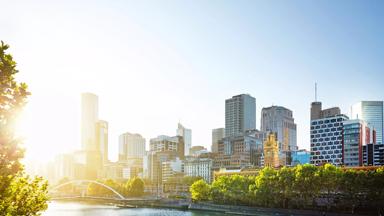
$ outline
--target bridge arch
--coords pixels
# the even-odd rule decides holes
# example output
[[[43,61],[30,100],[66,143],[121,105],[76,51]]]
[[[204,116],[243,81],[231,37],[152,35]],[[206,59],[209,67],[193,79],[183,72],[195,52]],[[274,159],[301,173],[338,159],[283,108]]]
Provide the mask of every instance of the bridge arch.
[[[109,186],[102,183],[98,182],[94,180],[72,180],[67,182],[56,186],[51,189],[50,190],[50,191],[54,191],[57,190],[62,187],[67,186],[65,185],[76,184],[87,183],[88,185],[93,183],[103,187],[111,191],[121,199],[125,199],[125,197],[118,192],[116,190]]]

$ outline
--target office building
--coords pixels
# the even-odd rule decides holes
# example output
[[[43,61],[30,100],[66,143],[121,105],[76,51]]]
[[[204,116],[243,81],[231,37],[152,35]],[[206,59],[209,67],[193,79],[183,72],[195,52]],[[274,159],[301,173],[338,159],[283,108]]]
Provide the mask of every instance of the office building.
[[[191,157],[187,157],[184,161],[184,174],[187,176],[202,177],[207,183],[211,183],[213,177],[212,175],[212,171],[213,161],[211,158]]]
[[[81,136],[82,150],[88,151],[95,151],[99,150],[96,144],[95,136],[96,128],[95,130],[96,123],[98,120],[98,99],[97,95],[90,93],[83,93],[81,96]]]
[[[289,151],[297,149],[297,138],[296,125],[294,122],[293,114],[291,110],[281,106],[270,106],[272,107],[263,108],[261,114],[261,131],[272,132],[276,133],[279,144],[279,150],[284,151]]]
[[[321,165],[325,163],[331,163],[335,165],[342,165],[343,161],[343,122],[349,119],[348,117],[340,113],[340,109],[338,107],[322,110],[321,102],[313,102],[311,108],[311,126],[310,130],[311,144],[311,150],[310,163],[316,165]]]
[[[233,97],[225,101],[225,137],[237,136],[242,135],[245,131],[250,130],[256,129],[256,99],[248,94],[241,94]]]
[[[151,152],[155,152],[172,151],[177,152],[177,154],[180,159],[184,159],[184,152],[185,154],[184,145],[184,141],[183,137],[179,136],[177,136],[171,137],[163,135],[158,136],[158,137],[150,139],[150,150]]]
[[[371,144],[364,145],[363,148],[363,165],[366,166],[384,166],[384,144],[379,144],[369,143]]]
[[[108,122],[106,121],[100,120],[96,122],[96,133],[95,131],[96,139],[96,144],[101,154],[101,159],[103,164],[107,162],[108,162]]]
[[[179,136],[183,137],[183,141],[185,146],[184,147],[184,155],[186,156],[190,154],[189,151],[192,146],[192,130],[190,129],[185,128],[182,124],[178,123],[178,127],[176,131],[177,132],[176,135]]]
[[[138,158],[142,159],[142,158],[145,154],[145,139],[139,134],[134,134],[127,132],[125,133],[120,135],[119,138],[119,161],[123,161],[125,160]]]
[[[263,141],[265,137],[265,133],[257,130],[248,130],[243,135],[227,137],[219,141],[218,149],[218,153],[214,157],[214,164],[213,169],[218,170],[221,168],[234,169],[239,169],[247,167],[256,166],[261,166],[261,159],[263,152]]]
[[[219,141],[225,137],[225,129],[223,128],[217,128],[212,130],[212,143],[211,150],[213,153],[217,153],[218,151],[218,145]]]
[[[267,139],[264,141],[263,146],[263,150],[264,166],[275,167],[280,167],[279,146],[276,134],[277,133],[271,132],[267,135]]]
[[[178,158],[176,158],[172,160],[168,160],[161,163],[162,180],[162,184],[163,183],[169,182],[170,179],[175,176],[183,173],[183,161]]]
[[[360,119],[366,121],[372,129],[373,128],[376,132],[376,142],[382,144],[383,142],[383,101],[362,101],[352,105],[351,110],[351,119]]]
[[[368,143],[373,143],[371,139],[371,130],[365,121],[357,119],[352,120],[348,120],[343,122],[343,165],[348,166],[363,166],[363,145],[370,144]]]

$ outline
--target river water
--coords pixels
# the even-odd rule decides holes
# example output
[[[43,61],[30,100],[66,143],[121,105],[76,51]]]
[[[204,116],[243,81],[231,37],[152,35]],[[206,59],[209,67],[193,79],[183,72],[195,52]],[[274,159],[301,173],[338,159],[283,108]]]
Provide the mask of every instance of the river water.
[[[82,203],[60,202],[50,202],[48,208],[41,216],[131,216],[135,215],[146,216],[216,216],[221,214],[212,212],[194,211],[185,211],[170,209],[139,208],[120,208],[112,206],[106,205],[86,204]]]

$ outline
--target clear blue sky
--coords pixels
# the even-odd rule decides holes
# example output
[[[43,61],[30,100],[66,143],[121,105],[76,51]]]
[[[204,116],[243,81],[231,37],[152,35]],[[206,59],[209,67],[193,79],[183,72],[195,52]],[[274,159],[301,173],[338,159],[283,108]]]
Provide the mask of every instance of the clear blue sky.
[[[37,149],[52,146],[57,142],[63,147],[54,149],[61,150],[79,146],[79,99],[81,91],[92,91],[100,96],[100,117],[110,122],[110,134],[111,158],[116,157],[118,135],[126,131],[141,133],[148,139],[160,134],[174,135],[178,120],[193,131],[193,145],[211,146],[211,128],[224,127],[224,99],[240,93],[249,93],[257,99],[257,125],[259,129],[261,108],[272,104],[285,106],[293,111],[298,128],[298,143],[300,148],[309,148],[309,107],[314,98],[314,82],[319,84],[319,98],[324,107],[338,106],[348,115],[350,105],[360,100],[383,100],[384,84],[384,1],[345,1],[226,1],[222,0],[210,1],[73,1],[10,1],[0,0],[2,25],[0,29],[0,38],[10,44],[21,72],[20,79],[28,83],[33,94],[27,109],[33,110],[29,120],[35,127],[51,134],[41,142],[41,134],[34,132],[35,137],[28,140]]]

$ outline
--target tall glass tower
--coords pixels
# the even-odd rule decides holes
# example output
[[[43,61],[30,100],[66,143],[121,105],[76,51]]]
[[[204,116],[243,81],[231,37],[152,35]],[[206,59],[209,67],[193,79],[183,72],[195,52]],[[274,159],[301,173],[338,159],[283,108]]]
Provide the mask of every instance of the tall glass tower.
[[[381,144],[382,142],[383,144],[383,101],[362,101],[355,104],[351,107],[351,119],[360,119],[365,121],[370,125],[368,126],[372,128],[377,131],[376,132],[376,142]]]
[[[95,135],[96,129],[96,123],[98,120],[98,96],[94,94],[90,93],[82,93],[81,98],[81,130],[82,150],[87,150],[85,151],[93,150],[91,151],[98,150],[96,143]]]

